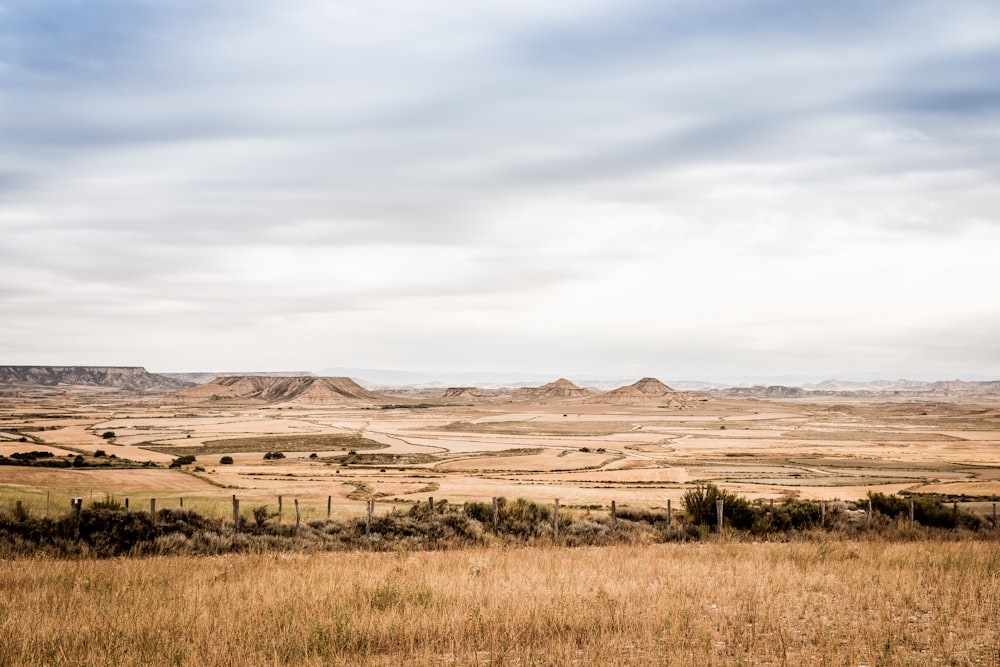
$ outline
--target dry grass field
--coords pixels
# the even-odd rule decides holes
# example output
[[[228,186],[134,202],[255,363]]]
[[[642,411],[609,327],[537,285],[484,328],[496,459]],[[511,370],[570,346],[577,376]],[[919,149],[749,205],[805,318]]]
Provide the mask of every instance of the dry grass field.
[[[1000,663],[1000,551],[993,542],[851,542],[823,541],[777,544],[732,543],[564,548],[490,549],[430,552],[159,558],[100,561],[14,560],[0,570],[0,665],[207,665],[838,665],[995,665]]]

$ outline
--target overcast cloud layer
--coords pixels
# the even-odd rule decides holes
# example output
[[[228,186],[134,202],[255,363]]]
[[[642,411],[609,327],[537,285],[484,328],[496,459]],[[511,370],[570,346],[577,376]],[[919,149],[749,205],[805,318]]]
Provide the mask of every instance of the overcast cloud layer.
[[[805,3],[798,0],[633,2],[617,0],[482,3],[357,1],[0,0],[0,363],[144,365],[153,370],[317,370],[331,366],[453,371],[476,369],[576,375],[655,375],[665,379],[858,372],[919,377],[1000,377],[1000,4],[967,0]]]

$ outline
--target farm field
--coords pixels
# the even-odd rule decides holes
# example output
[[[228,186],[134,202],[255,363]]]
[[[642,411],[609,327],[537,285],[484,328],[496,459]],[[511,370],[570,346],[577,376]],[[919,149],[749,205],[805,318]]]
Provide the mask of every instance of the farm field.
[[[509,405],[480,404],[381,409],[352,407],[258,404],[185,404],[158,398],[89,404],[71,400],[2,398],[0,404],[0,456],[26,451],[48,451],[57,456],[98,453],[158,466],[126,469],[61,469],[0,466],[0,498],[23,500],[31,510],[63,511],[71,497],[125,496],[138,503],[156,497],[161,508],[181,503],[213,516],[226,515],[232,494],[254,503],[275,503],[277,494],[300,499],[306,519],[326,515],[328,500],[336,516],[359,515],[370,497],[387,506],[399,506],[433,497],[456,503],[499,496],[584,506],[608,506],[612,500],[629,506],[659,508],[699,483],[711,482],[748,498],[858,499],[871,490],[890,494],[904,490],[981,499],[1000,494],[1000,406],[953,403],[817,403],[711,399],[684,409],[587,404],[573,401]],[[177,470],[164,466],[181,455],[193,455],[196,461]],[[279,450],[285,458],[265,461],[265,453]],[[233,464],[221,465],[222,456],[230,456]]]
[[[1000,558],[994,542],[934,541],[911,543],[823,540],[818,542],[669,544],[568,549],[547,547],[389,553],[282,554],[69,561],[24,558],[5,563],[0,575],[0,665],[434,665],[720,665],[743,664],[804,665],[995,665],[1000,655]]]

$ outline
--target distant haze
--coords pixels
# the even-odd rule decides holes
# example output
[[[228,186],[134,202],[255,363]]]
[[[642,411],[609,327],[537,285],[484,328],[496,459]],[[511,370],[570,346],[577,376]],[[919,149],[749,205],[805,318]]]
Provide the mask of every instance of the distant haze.
[[[975,0],[804,3],[798,0],[499,2],[171,2],[3,0],[0,8],[0,364],[141,365],[155,371],[385,369],[460,379],[471,372],[546,381],[561,377],[800,383],[823,379],[1000,379],[1000,3]]]

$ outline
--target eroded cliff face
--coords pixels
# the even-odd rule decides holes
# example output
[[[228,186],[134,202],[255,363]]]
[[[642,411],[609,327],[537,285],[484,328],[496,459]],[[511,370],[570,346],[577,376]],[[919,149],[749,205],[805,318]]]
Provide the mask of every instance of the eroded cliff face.
[[[587,401],[592,403],[631,406],[655,406],[677,408],[684,408],[699,399],[688,393],[676,391],[654,378],[647,378],[642,379],[631,385],[618,388],[592,398]]]
[[[65,389],[80,388],[89,388],[144,393],[171,393],[192,385],[191,384],[161,375],[150,373],[142,367],[93,366],[0,366],[0,384],[8,387]]]
[[[293,403],[313,405],[373,405],[399,401],[365,389],[348,377],[317,377],[223,376],[215,379],[208,383],[177,392],[176,398],[189,401],[228,400],[259,401],[269,403]]]

